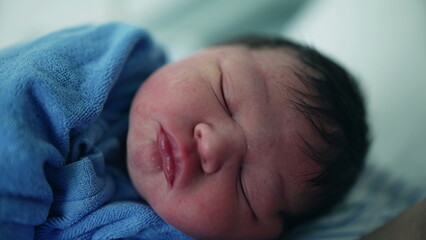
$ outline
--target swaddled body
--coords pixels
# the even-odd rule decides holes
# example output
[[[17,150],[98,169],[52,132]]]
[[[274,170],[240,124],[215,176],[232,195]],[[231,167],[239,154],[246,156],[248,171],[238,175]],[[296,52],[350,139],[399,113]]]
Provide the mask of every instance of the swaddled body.
[[[143,239],[186,239],[186,237],[165,223],[147,205],[142,203],[125,173],[125,145],[129,107],[134,94],[145,78],[164,63],[164,55],[151,41],[147,33],[137,28],[122,24],[109,24],[101,26],[89,26],[57,32],[26,44],[20,45],[0,51],[0,108],[2,112],[0,118],[0,239],[68,239],[89,238],[108,239],[134,236]]]
[[[264,38],[264,43],[240,42],[209,48],[156,71],[164,62],[164,55],[150,40],[146,33],[136,28],[120,24],[109,24],[104,26],[79,28],[52,34],[28,44],[1,51],[0,91],[2,114],[0,160],[1,235],[13,238],[69,239],[82,238],[106,239],[132,237],[142,239],[191,239],[180,232],[199,239],[244,239],[276,237],[295,223],[315,216],[327,210],[343,197],[361,170],[367,146],[363,102],[354,82],[344,70],[315,51],[287,41]],[[149,74],[149,79],[140,87]]]

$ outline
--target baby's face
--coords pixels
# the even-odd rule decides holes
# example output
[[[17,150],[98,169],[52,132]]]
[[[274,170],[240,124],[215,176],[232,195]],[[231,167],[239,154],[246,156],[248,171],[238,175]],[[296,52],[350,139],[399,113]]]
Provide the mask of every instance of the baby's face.
[[[128,140],[128,168],[133,183],[138,191],[164,220],[185,233],[198,239],[242,239],[275,237],[285,228],[286,224],[281,215],[301,213],[313,202],[309,196],[310,188],[305,181],[321,168],[304,154],[302,137],[313,145],[319,140],[315,131],[304,115],[297,111],[289,100],[293,98],[286,86],[298,89],[303,86],[290,69],[298,64],[294,57],[283,50],[251,50],[236,46],[225,46],[204,50],[184,60],[165,66],[149,78],[142,86],[132,104]]]

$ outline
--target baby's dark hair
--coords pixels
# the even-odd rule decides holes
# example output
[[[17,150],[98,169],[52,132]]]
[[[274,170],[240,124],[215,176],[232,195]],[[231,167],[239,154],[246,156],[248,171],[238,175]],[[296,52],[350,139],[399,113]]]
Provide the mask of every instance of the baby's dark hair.
[[[320,215],[328,211],[343,199],[352,186],[363,169],[365,158],[369,145],[368,128],[364,100],[358,85],[353,77],[343,68],[311,47],[299,44],[279,36],[252,35],[225,42],[218,45],[241,45],[251,49],[278,48],[294,52],[302,66],[295,67],[294,72],[304,85],[308,91],[301,91],[288,86],[294,98],[289,100],[293,103],[294,107],[304,114],[318,132],[327,147],[314,146],[306,141],[302,149],[304,153],[316,162],[323,166],[321,171],[314,174],[310,177],[309,184],[320,189],[316,195],[319,204],[301,216],[290,216],[294,223],[304,222]]]

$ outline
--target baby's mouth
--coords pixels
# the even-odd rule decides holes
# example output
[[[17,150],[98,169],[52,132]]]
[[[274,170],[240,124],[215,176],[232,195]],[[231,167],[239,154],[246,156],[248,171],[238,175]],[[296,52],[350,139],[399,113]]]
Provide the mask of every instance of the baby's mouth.
[[[162,159],[162,168],[166,179],[169,185],[172,186],[174,182],[176,169],[175,168],[175,161],[169,138],[163,128],[161,127],[157,135],[157,141],[159,149],[160,154]]]

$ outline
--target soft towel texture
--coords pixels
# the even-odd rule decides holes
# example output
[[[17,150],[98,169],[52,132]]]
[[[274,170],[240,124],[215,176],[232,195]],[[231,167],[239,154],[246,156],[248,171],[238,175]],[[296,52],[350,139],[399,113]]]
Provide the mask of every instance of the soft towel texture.
[[[147,33],[135,27],[117,23],[98,26],[87,26],[56,32],[29,43],[13,47],[0,51],[0,239],[112,239],[119,238],[142,239],[190,239],[164,222],[148,206],[143,204],[131,184],[125,172],[125,144],[129,107],[134,94],[144,79],[165,62],[164,55],[152,42]]]

